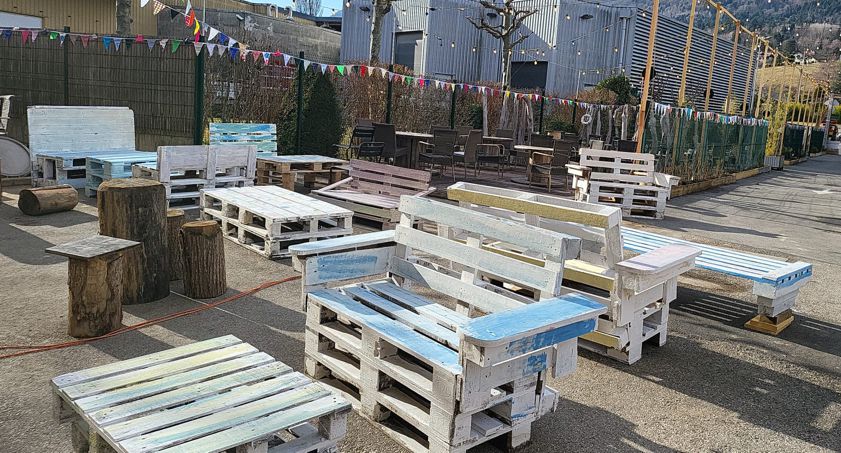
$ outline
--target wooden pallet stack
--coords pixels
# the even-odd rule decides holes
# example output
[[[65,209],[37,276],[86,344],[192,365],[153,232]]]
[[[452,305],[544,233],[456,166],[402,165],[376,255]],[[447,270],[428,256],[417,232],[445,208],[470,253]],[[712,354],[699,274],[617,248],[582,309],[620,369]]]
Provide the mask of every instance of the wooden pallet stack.
[[[579,202],[551,196],[465,183],[457,183],[448,188],[448,197],[466,208],[490,213],[550,230],[566,233],[582,239],[581,255],[566,260],[562,293],[573,292],[587,295],[608,307],[607,314],[598,320],[596,331],[583,336],[579,344],[583,347],[630,364],[641,359],[643,342],[656,340],[659,346],[667,341],[669,305],[677,296],[677,277],[692,269],[700,250],[683,245],[667,245],[663,247],[654,247],[641,255],[628,259],[623,258],[621,223],[622,215],[618,208]],[[545,261],[539,256],[504,242],[485,243],[488,249],[500,254],[540,265]]]
[[[189,146],[163,146],[158,148],[156,163],[136,164],[132,169],[133,177],[158,180],[165,186],[169,208],[188,209],[200,209],[200,190],[224,187],[245,187],[253,185],[256,166],[256,147],[252,145],[200,146],[187,145]]]
[[[86,159],[86,176],[85,192],[88,197],[95,197],[99,186],[102,182],[114,179],[132,177],[132,167],[134,164],[145,163],[155,160],[156,154],[151,152],[138,151],[128,152],[91,156]]]
[[[229,123],[209,123],[210,145],[222,145],[226,146],[231,145],[235,146],[252,145],[257,147],[257,157],[271,157],[277,155],[276,124]]]
[[[288,155],[290,156],[257,157],[257,185],[276,185],[289,190],[294,190],[296,181],[300,180],[305,187],[311,187],[315,184],[326,186],[341,180],[346,173],[345,168],[347,161],[326,156],[312,155]]]
[[[461,452],[504,435],[512,448],[529,441],[533,421],[556,409],[557,393],[546,385],[550,373],[557,377],[571,373],[577,365],[576,337],[592,330],[604,307],[581,295],[552,296],[562,280],[564,256],[577,254],[578,240],[569,236],[418,197],[402,197],[400,206],[401,220],[395,232],[380,232],[293,246],[293,262],[303,275],[302,284],[306,294],[306,367],[309,375],[343,392],[364,415],[413,452]],[[489,252],[481,247],[484,237],[509,241],[546,254],[551,264],[541,267]],[[412,228],[419,220],[467,229],[470,239],[464,243]],[[516,284],[540,286],[544,291],[534,300],[489,283],[489,276]],[[456,302],[466,310],[487,314],[473,319],[434,300]],[[366,281],[328,290],[324,285],[369,277]],[[430,288],[436,295],[425,297],[411,290],[416,286]]]
[[[288,246],[295,244],[353,234],[352,225],[353,212],[339,207],[298,193],[273,186],[254,186],[250,187],[219,189],[202,189],[201,194],[202,218],[217,220],[221,225],[224,237],[238,244],[270,258],[280,258],[289,256]]]
[[[619,207],[624,216],[649,217],[659,219],[663,218],[672,187],[679,182],[679,178],[654,171],[656,155],[648,154],[590,149],[581,149],[579,152],[580,160],[578,164],[567,164],[569,174],[573,175],[573,185],[576,200],[592,203],[604,204]]]

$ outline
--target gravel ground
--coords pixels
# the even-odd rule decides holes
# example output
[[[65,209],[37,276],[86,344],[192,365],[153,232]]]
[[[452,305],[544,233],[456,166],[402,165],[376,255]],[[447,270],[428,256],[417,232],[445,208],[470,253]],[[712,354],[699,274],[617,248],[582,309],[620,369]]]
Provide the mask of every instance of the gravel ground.
[[[527,452],[584,451],[740,451],[775,452],[841,450],[841,303],[838,286],[831,277],[841,273],[841,157],[827,155],[790,169],[761,176],[729,186],[672,200],[667,219],[642,226],[699,241],[815,263],[815,277],[799,297],[796,322],[777,338],[745,330],[740,326],[754,314],[748,282],[703,271],[694,271],[681,279],[677,302],[672,305],[669,342],[663,347],[646,346],[641,361],[630,367],[583,351],[576,374],[553,384],[562,396],[557,412],[536,422]],[[0,360],[0,451],[18,452],[71,451],[69,429],[53,420],[49,380],[57,375],[231,333],[299,370],[303,370],[303,315],[300,310],[298,282],[274,287],[212,310],[84,346]],[[39,218],[23,216],[15,207],[17,190],[7,188],[0,211],[0,344],[37,344],[66,341],[66,261],[43,252],[46,247],[97,233],[96,208],[82,203],[73,211]],[[229,295],[294,273],[288,259],[272,262],[226,241]],[[391,452],[403,450],[370,423],[352,414],[343,452]],[[173,294],[162,301],[125,307],[124,323],[128,324],[195,306],[197,302]]]

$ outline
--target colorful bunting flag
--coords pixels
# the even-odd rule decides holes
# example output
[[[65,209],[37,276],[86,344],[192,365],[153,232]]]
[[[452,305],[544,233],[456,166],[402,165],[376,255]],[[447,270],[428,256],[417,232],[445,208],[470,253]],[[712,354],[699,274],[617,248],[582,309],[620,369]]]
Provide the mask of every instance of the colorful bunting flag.
[[[140,0],[140,5],[141,7],[145,7],[148,4],[149,0]]]
[[[123,38],[115,37],[113,39],[115,46],[115,50],[118,51],[119,51],[121,42],[122,42]]]
[[[174,53],[175,53],[181,44],[182,42],[179,40],[172,40],[171,45],[171,52]]]
[[[107,37],[103,37],[103,44],[106,51],[108,50],[112,41],[112,39],[113,38],[105,36]]]
[[[150,50],[153,49],[156,44],[156,41],[158,40],[152,39],[147,39],[146,41],[147,45]]]
[[[194,42],[194,49],[197,56],[198,56],[201,54],[203,47],[204,43],[198,42]]]
[[[219,30],[216,29],[210,26],[208,34],[208,41],[210,41],[214,39],[219,33]]]
[[[165,7],[165,5],[159,1],[158,0],[154,0],[153,7],[153,13],[154,15],[158,15]]]

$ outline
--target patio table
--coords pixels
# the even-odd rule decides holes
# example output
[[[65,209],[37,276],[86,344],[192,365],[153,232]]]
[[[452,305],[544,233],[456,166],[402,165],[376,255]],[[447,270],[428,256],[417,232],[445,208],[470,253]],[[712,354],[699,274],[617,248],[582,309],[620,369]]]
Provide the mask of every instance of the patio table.
[[[422,141],[429,140],[433,138],[432,134],[407,131],[396,131],[397,139],[403,142],[408,142],[410,151],[409,157],[409,161],[407,164],[409,168],[417,168],[419,152],[419,143]]]

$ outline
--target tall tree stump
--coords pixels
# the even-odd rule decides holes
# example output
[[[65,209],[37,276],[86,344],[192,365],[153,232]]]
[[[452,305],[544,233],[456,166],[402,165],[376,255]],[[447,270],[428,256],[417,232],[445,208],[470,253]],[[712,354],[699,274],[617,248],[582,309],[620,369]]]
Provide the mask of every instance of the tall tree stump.
[[[99,216],[100,234],[140,242],[143,247],[126,252],[126,263],[123,282],[124,290],[123,304],[127,305],[150,302],[166,297],[169,293],[169,264],[166,229],[167,224],[165,190],[164,186],[157,181],[142,179],[113,179],[100,184],[97,194],[97,203]]]
[[[184,211],[177,209],[171,209],[166,212],[167,218],[167,234],[168,258],[170,273],[170,281],[179,280],[182,278],[183,268],[183,251],[180,240],[180,231],[183,225],[186,221]]]
[[[183,252],[183,277],[185,294],[189,297],[201,299],[211,298],[223,295],[227,288],[225,268],[224,247],[222,233],[220,228],[216,221],[195,221],[185,223],[181,230],[181,240]]]
[[[125,259],[126,255],[139,248],[140,243],[106,236],[94,236],[46,249],[47,253],[69,257],[68,274],[69,297],[68,302],[68,335],[79,338],[87,338],[106,334],[121,327],[122,315],[122,302],[124,293],[123,280],[127,263]]]
[[[58,186],[24,189],[20,191],[18,202],[18,207],[24,214],[32,216],[38,216],[53,213],[71,210],[78,204],[78,193],[76,189],[69,185],[58,185]]]

